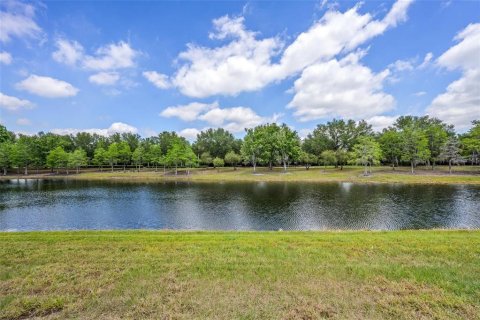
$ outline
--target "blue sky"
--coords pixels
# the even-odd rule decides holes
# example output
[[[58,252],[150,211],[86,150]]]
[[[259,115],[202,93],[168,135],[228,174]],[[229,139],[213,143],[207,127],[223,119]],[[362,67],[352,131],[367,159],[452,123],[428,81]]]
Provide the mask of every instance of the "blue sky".
[[[221,126],[242,137],[243,128],[274,121],[286,123],[304,135],[318,124],[337,118],[366,119],[378,130],[389,125],[400,115],[431,115],[455,125],[458,131],[468,130],[471,120],[480,118],[480,1],[374,1],[362,3],[353,1],[251,2],[222,1],[158,2],[32,2],[2,1],[0,25],[0,122],[11,130],[27,133],[42,131],[69,133],[85,130],[102,134],[131,131],[147,136],[166,130],[174,130],[191,139],[202,129]]]

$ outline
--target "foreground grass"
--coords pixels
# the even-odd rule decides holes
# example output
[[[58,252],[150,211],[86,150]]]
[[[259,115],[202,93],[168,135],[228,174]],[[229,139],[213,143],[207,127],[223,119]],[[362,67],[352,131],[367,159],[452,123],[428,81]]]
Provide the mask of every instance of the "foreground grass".
[[[125,172],[121,171],[87,172],[79,174],[62,175],[48,175],[12,176],[0,177],[0,179],[23,178],[27,177],[32,178],[92,180],[98,180],[103,181],[107,180],[133,182],[154,182],[170,180],[184,180],[201,182],[230,181],[293,181],[316,182],[342,182],[365,183],[395,183],[438,184],[480,184],[480,167],[474,167],[468,166],[456,167],[454,173],[448,175],[448,168],[444,166],[438,166],[434,171],[423,167],[417,168],[416,173],[412,175],[407,167],[398,168],[394,171],[387,167],[378,167],[373,169],[372,175],[363,176],[363,167],[346,167],[342,170],[331,167],[327,168],[317,167],[306,170],[302,167],[296,167],[289,168],[288,172],[284,173],[283,168],[274,168],[273,172],[265,168],[258,168],[255,175],[251,168],[239,168],[235,171],[231,168],[209,169],[192,169],[189,175],[185,175],[186,171],[180,171],[178,176],[174,175],[172,171],[168,171],[165,175],[161,169],[157,172],[151,171],[144,171],[140,172],[130,171]]]
[[[480,231],[331,232],[200,232],[90,231],[79,232],[0,233],[0,319],[18,319],[40,317],[50,319],[78,318],[83,319],[298,319],[336,318],[400,319],[425,318],[448,319],[480,319]]]

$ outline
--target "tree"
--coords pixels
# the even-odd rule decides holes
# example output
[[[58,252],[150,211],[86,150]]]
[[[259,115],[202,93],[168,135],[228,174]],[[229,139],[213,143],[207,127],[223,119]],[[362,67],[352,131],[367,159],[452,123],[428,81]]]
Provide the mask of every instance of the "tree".
[[[157,144],[155,144],[151,146],[149,151],[150,159],[153,163],[155,166],[155,171],[157,171],[157,166],[163,164],[164,164],[161,147]]]
[[[324,164],[325,170],[327,165],[334,165],[337,163],[336,156],[335,152],[332,150],[326,150],[322,152],[320,158],[322,162]]]
[[[144,162],[145,150],[142,146],[140,146],[136,148],[132,154],[132,159],[138,171],[140,171],[140,167],[143,163]]]
[[[100,170],[103,171],[103,165],[107,163],[108,163],[108,152],[102,147],[97,147],[94,152],[93,163],[96,165],[100,166]]]
[[[213,162],[214,168],[218,168],[217,169],[221,167],[224,167],[225,164],[223,159],[218,157],[217,157],[213,159]]]
[[[318,160],[317,156],[314,155],[306,152],[302,150],[301,152],[300,150],[299,159],[300,163],[304,164],[306,170],[309,170],[310,166],[313,164],[317,163]]]
[[[13,146],[12,157],[13,163],[19,167],[24,167],[24,174],[28,176],[28,167],[32,161],[32,156],[30,151],[31,145],[29,140],[29,136],[21,135],[20,136]]]
[[[127,132],[126,133],[122,133],[121,136],[122,141],[126,143],[128,145],[129,149],[130,150],[134,150],[138,147],[140,143],[141,137],[139,134]]]
[[[118,162],[120,158],[119,153],[119,145],[117,142],[113,142],[115,143],[110,144],[106,153],[106,158],[111,167],[111,170],[113,173],[114,169],[114,164],[115,166]]]
[[[449,172],[451,175],[452,171],[452,164],[455,164],[462,163],[464,160],[460,153],[461,151],[458,140],[454,137],[448,139],[446,143],[442,146],[441,151],[439,155],[439,158],[448,162],[449,168]]]
[[[209,129],[205,131],[200,132],[197,136],[197,140],[194,144],[193,149],[199,154],[206,152],[210,153],[211,156],[215,158],[216,157],[224,158],[227,152],[232,151],[239,151],[239,145],[237,141],[232,134],[228,131],[221,128],[215,129]]]
[[[236,170],[236,166],[241,160],[241,156],[233,151],[229,151],[225,156],[225,163],[232,165],[234,168],[234,170]]]
[[[428,142],[428,146],[430,153],[430,162],[433,171],[436,162],[439,158],[441,152],[442,147],[446,142],[449,136],[453,134],[453,129],[445,124],[441,120],[434,118],[428,118],[428,117],[424,120],[426,123],[425,134],[427,138]]]
[[[175,175],[179,174],[178,173],[178,166],[182,166],[182,163],[186,165],[193,164],[197,161],[196,157],[188,143],[184,140],[179,138],[175,138],[170,148],[167,153],[165,160],[171,165],[175,166]]]
[[[81,166],[85,166],[88,164],[88,160],[86,152],[82,149],[76,149],[75,151],[69,154],[68,155],[68,166],[76,169],[76,171],[77,175],[79,173],[79,169]]]
[[[343,170],[343,166],[348,162],[349,158],[349,152],[345,149],[342,148],[335,151],[336,166],[340,165],[340,170]]]
[[[130,162],[130,160],[132,153],[130,147],[130,145],[125,141],[123,141],[118,144],[118,157],[119,161],[123,164],[123,170],[125,173],[126,169],[126,164]]]
[[[58,175],[59,169],[67,167],[69,158],[68,154],[65,151],[62,146],[59,146],[49,152],[47,156],[47,166],[51,168],[52,168],[52,170],[56,169]]]
[[[13,133],[8,131],[6,127],[0,124],[0,144],[6,142],[13,142],[14,140],[14,135]]]
[[[200,157],[200,162],[208,166],[212,163],[213,160],[211,154],[208,152],[203,152]]]
[[[246,134],[244,138],[244,141],[241,148],[241,154],[244,160],[252,164],[254,173],[256,172],[256,168],[258,161],[259,161],[263,151],[262,138],[262,132],[258,127],[254,127],[256,128],[246,129]]]
[[[353,148],[353,157],[355,158],[356,162],[362,164],[364,167],[364,175],[367,175],[372,172],[367,170],[369,165],[371,169],[371,165],[378,164],[381,158],[381,149],[379,143],[375,141],[372,137],[366,136],[361,137],[357,140],[357,144]]]
[[[296,131],[291,130],[286,124],[282,124],[279,130],[277,131],[275,136],[279,154],[284,167],[284,171],[287,172],[287,163],[291,160],[298,158],[300,151],[300,140]]]
[[[428,148],[428,140],[424,133],[421,129],[414,127],[414,124],[406,127],[401,131],[402,149],[402,159],[405,161],[409,161],[411,165],[411,172],[413,175],[415,166],[420,162],[424,161],[430,157],[430,152]]]
[[[395,166],[398,166],[400,159],[402,155],[402,140],[399,132],[394,128],[387,128],[389,129],[384,129],[382,133],[379,138],[379,141],[383,156],[384,156],[385,160],[392,164],[392,170],[395,170]]]
[[[3,171],[3,172],[4,177],[7,173],[7,170],[12,163],[12,145],[9,141],[5,140],[4,142],[0,143],[0,167]]]
[[[469,156],[472,165],[478,164],[480,156],[480,121],[478,120],[472,121],[473,127],[465,134],[461,138],[461,143],[465,152]]]

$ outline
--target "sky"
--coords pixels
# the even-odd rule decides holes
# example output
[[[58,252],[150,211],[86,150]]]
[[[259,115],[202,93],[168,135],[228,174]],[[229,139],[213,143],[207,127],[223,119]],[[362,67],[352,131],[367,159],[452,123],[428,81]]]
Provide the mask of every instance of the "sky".
[[[399,115],[432,116],[454,125],[458,132],[469,130],[472,120],[480,118],[480,1],[286,1],[187,1],[93,2],[85,1],[25,2],[2,0],[0,6],[0,122],[15,132],[30,134],[45,130],[63,134],[87,131],[107,135],[117,132],[135,132],[145,137],[172,130],[191,140],[203,129],[223,127],[241,138],[246,128],[270,122],[285,123],[304,136],[319,124],[338,118],[369,121],[376,131],[388,127]]]

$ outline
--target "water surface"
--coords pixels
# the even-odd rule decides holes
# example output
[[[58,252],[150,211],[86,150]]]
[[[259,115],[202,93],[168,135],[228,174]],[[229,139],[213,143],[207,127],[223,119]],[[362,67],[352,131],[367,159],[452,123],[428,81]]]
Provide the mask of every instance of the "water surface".
[[[143,184],[55,180],[12,180],[0,182],[0,230],[59,230],[82,229],[183,229],[206,230],[278,230],[371,229],[480,228],[480,187],[461,185],[411,185],[389,184],[315,183],[200,183],[174,182]]]

